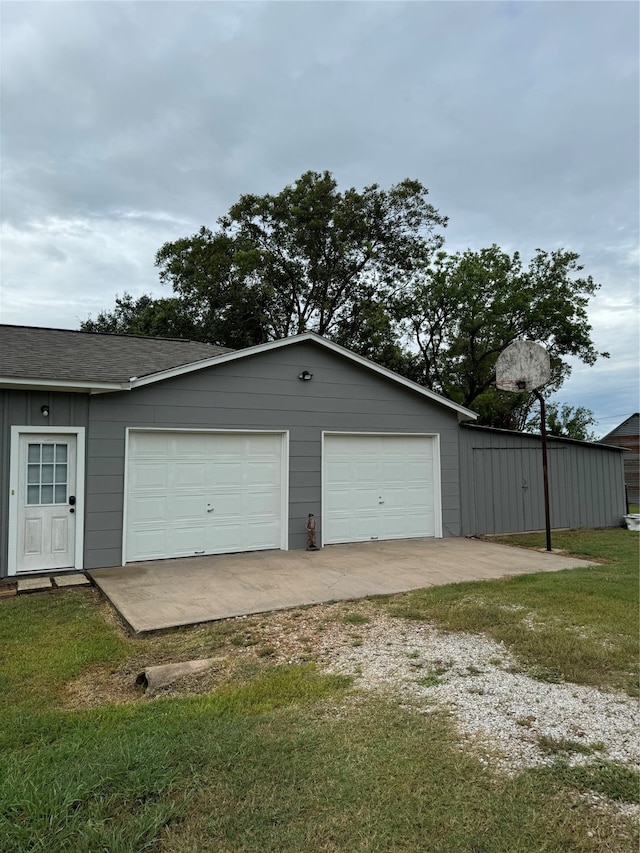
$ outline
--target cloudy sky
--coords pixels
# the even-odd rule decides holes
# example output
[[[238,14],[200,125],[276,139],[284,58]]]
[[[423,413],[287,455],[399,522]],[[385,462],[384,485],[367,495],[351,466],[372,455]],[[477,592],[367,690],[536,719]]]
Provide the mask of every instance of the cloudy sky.
[[[431,203],[450,219],[446,234],[449,251],[497,244],[528,259],[536,248],[567,248],[580,254],[586,272],[603,286],[589,308],[595,346],[612,354],[591,368],[578,364],[557,399],[594,410],[601,435],[638,410],[639,8],[637,2],[522,2],[268,2],[16,2],[1,0],[2,239],[0,322],[70,328],[112,306],[118,293],[170,295],[159,281],[153,255],[164,242],[193,234],[201,225],[212,226],[242,192],[277,192],[309,169],[332,171],[342,189],[377,183],[386,188],[409,176],[429,187]]]

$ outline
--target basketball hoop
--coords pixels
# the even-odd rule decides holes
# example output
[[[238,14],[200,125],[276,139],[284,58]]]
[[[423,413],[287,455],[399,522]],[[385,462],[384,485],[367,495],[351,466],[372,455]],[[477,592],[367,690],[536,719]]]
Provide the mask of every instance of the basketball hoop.
[[[540,403],[541,412],[540,416],[542,451],[544,498],[546,533],[546,550],[551,551],[550,515],[546,431],[546,412],[544,398],[538,389],[549,381],[551,374],[549,354],[542,345],[531,341],[515,341],[500,354],[496,363],[496,388],[511,392],[533,392]]]

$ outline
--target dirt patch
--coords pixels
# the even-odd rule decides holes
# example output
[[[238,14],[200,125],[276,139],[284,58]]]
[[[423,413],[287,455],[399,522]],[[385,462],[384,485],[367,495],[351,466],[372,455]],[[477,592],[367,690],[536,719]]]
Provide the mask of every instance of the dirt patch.
[[[136,678],[146,667],[205,657],[215,657],[215,664],[211,671],[197,677],[184,679],[171,687],[158,692],[156,696],[194,695],[207,693],[223,684],[245,678],[267,665],[293,664],[314,661],[320,666],[327,666],[333,650],[343,647],[350,647],[362,641],[363,632],[379,618],[379,609],[365,600],[303,607],[286,611],[236,618],[139,639],[132,639],[112,608],[106,603],[100,603],[101,615],[131,646],[132,655],[116,668],[95,666],[66,686],[62,699],[65,706],[70,709],[93,708],[108,704],[134,703],[149,700],[141,688],[135,685]]]

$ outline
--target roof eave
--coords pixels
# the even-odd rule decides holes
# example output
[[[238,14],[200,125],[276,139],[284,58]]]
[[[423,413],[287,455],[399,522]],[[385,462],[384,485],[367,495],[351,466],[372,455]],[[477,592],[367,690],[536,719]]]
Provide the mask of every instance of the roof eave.
[[[70,380],[11,377],[0,376],[0,388],[12,390],[63,392],[95,394],[109,393],[131,389],[131,382],[99,382]]]

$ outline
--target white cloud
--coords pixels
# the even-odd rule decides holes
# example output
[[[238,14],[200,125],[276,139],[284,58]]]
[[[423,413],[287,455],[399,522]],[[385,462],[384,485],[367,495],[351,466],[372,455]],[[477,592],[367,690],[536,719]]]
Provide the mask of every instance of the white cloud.
[[[3,240],[0,318],[6,322],[76,327],[81,320],[112,304],[117,293],[161,292],[152,258],[162,243],[193,233],[202,224],[212,225],[243,192],[276,192],[308,169],[331,170],[342,186],[389,185],[415,176],[431,189],[431,202],[450,218],[447,243],[452,250],[496,244],[527,257],[538,247],[577,250],[588,273],[603,285],[590,311],[596,347],[611,350],[612,360],[588,369],[578,365],[561,394],[603,412],[635,404],[638,272],[638,5],[624,2],[560,3],[297,3],[177,2],[72,3],[68,2],[2,4],[2,194]]]

